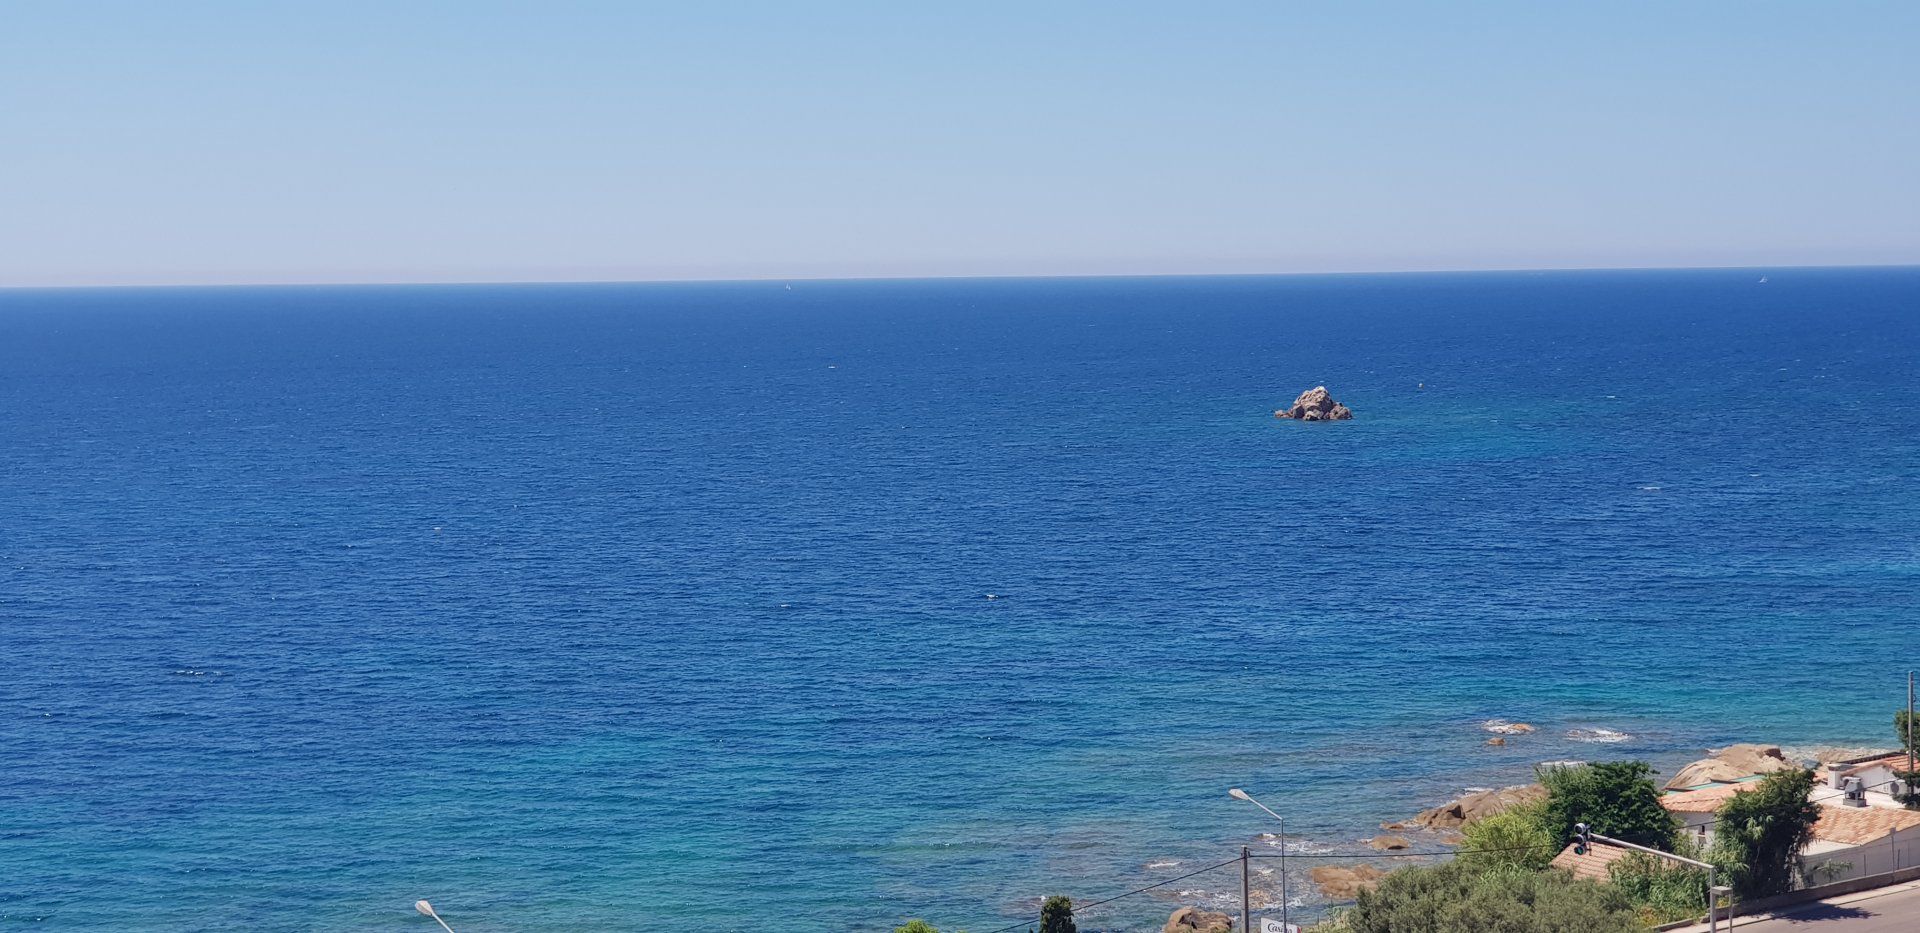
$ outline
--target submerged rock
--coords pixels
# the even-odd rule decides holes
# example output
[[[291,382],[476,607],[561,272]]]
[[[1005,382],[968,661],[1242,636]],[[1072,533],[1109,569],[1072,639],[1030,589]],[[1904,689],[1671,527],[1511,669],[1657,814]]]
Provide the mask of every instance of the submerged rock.
[[[1360,864],[1349,867],[1337,866],[1321,866],[1313,868],[1310,874],[1312,879],[1326,897],[1336,900],[1354,900],[1362,890],[1369,890],[1377,885],[1380,879],[1385,878],[1386,872],[1372,865]]]
[[[1499,735],[1515,735],[1530,734],[1537,731],[1535,726],[1524,722],[1509,722],[1502,720],[1490,720],[1482,724],[1483,730]]]
[[[1384,835],[1368,840],[1368,844],[1374,849],[1384,851],[1395,851],[1409,849],[1411,845],[1411,841],[1402,836],[1394,835]]]
[[[1733,782],[1752,775],[1769,773],[1798,767],[1787,759],[1779,747],[1750,744],[1738,744],[1718,751],[1712,757],[1694,762],[1682,769],[1666,785],[1666,789],[1678,789],[1716,782]]]
[[[1302,392],[1292,406],[1275,412],[1277,417],[1308,421],[1350,420],[1353,416],[1352,411],[1332,398],[1324,385]]]
[[[1183,907],[1174,911],[1164,926],[1162,933],[1229,933],[1233,928],[1233,920],[1228,914],[1204,911],[1197,907]]]
[[[1512,808],[1544,800],[1548,794],[1541,784],[1528,784],[1472,793],[1437,807],[1422,812],[1413,818],[1412,823],[1430,829],[1457,829]]]

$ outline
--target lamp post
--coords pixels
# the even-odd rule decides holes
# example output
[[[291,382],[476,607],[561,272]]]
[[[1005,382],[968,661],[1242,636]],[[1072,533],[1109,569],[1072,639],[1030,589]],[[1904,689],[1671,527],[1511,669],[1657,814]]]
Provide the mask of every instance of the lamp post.
[[[435,911],[431,904],[425,899],[417,900],[414,906],[418,912],[435,920],[448,933],[453,933],[451,928]]]
[[[1290,931],[1288,924],[1288,896],[1286,866],[1286,852],[1284,818],[1257,800],[1240,788],[1230,788],[1229,793],[1233,798],[1252,803],[1276,819],[1280,823],[1279,842],[1280,855],[1281,913],[1282,928]],[[1251,917],[1246,921],[1251,930]]]

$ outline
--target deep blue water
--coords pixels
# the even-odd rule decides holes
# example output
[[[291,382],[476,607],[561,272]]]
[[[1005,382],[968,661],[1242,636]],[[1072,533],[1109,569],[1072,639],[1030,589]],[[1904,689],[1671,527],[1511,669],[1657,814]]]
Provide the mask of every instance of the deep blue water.
[[[1305,851],[1344,847],[1462,787],[1520,780],[1537,760],[1634,755],[1669,765],[1726,740],[1882,743],[1920,647],[1920,269],[1743,271],[689,285],[0,291],[0,925],[44,929],[429,929],[410,902],[431,897],[461,932],[526,929],[874,931],[915,915],[980,931],[1021,919],[1048,892],[1095,899],[1230,857],[1271,825],[1224,790],[1240,784],[1287,813]],[[1154,930],[1177,903],[1237,895],[1237,876],[1222,872],[1094,912],[1082,925]],[[1270,412],[1322,382],[1358,413],[1349,424],[1294,424]],[[1495,750],[1478,725],[1496,716],[1543,729]],[[1567,739],[1584,727],[1629,733],[1613,746]]]

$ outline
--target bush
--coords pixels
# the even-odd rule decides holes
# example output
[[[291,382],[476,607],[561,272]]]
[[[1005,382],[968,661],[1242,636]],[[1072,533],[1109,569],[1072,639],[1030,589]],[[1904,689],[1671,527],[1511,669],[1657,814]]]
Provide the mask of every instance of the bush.
[[[1549,794],[1542,820],[1556,848],[1563,848],[1572,840],[1575,824],[1585,822],[1595,832],[1630,842],[1669,851],[1678,844],[1681,834],[1679,821],[1659,803],[1660,792],[1652,780],[1652,767],[1636,760],[1544,769],[1538,773]]]
[[[1665,862],[1647,854],[1634,852],[1610,866],[1610,883],[1621,891],[1640,911],[1642,919],[1650,923],[1659,924],[1697,917],[1705,914],[1707,879],[1705,870]]]
[[[1764,897],[1793,890],[1799,879],[1800,853],[1811,840],[1813,828],[1820,815],[1819,806],[1809,801],[1814,779],[1812,771],[1796,769],[1766,774],[1753,790],[1736,793],[1715,813],[1718,821],[1711,861],[1728,869],[1732,886],[1741,899]]]
[[[1481,872],[1455,862],[1437,866],[1401,869],[1388,875],[1375,890],[1362,892],[1356,905],[1342,918],[1346,929],[1356,933],[1559,933],[1626,933],[1643,929],[1628,898],[1615,887],[1578,881],[1561,871],[1535,872],[1511,865]]]
[[[1544,802],[1514,808],[1466,825],[1462,831],[1465,838],[1458,857],[1460,863],[1475,871],[1512,866],[1534,871],[1544,870],[1558,851],[1551,832],[1545,827],[1546,809]]]
[[[1047,898],[1043,905],[1041,915],[1040,933],[1077,933],[1077,928],[1072,915],[1072,907],[1070,897],[1056,895]]]
[[[919,919],[911,919],[905,924],[895,929],[892,933],[939,933],[938,929],[926,921]]]

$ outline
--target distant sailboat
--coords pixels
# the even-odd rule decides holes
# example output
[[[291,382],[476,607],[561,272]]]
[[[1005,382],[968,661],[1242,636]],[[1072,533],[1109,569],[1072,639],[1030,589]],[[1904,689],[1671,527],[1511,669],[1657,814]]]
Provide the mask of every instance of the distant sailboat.
[[[1763,276],[1759,279],[1757,284],[1767,284],[1769,279],[1765,276]]]

